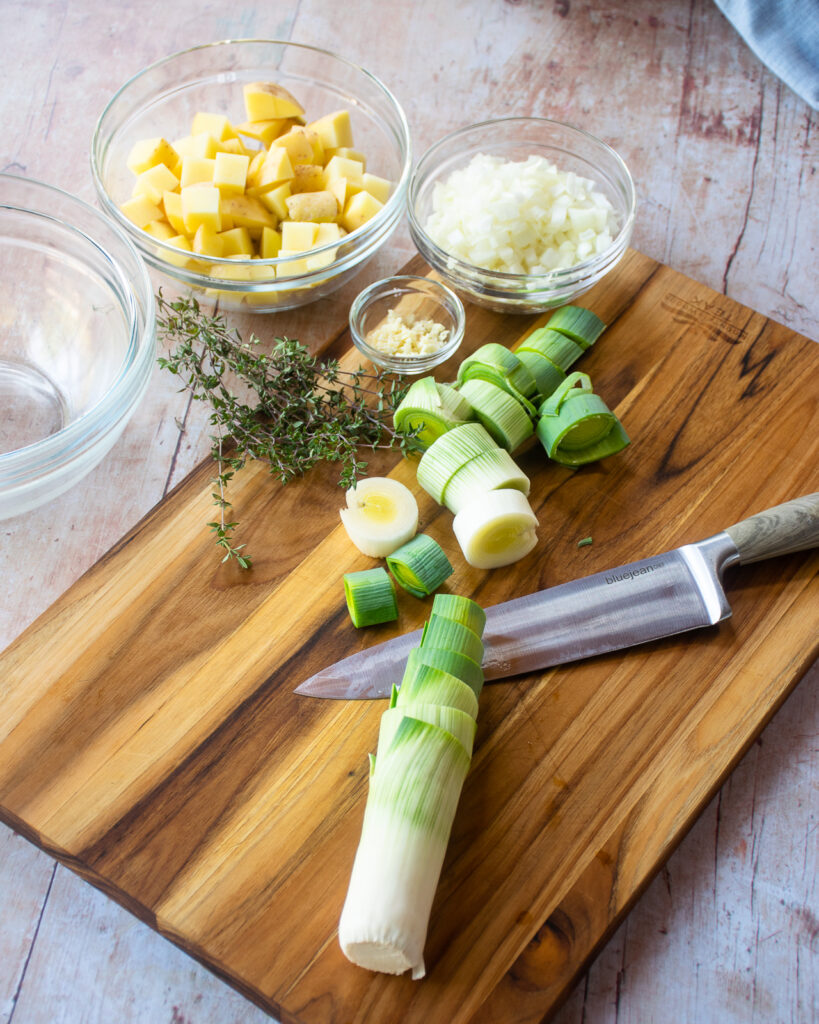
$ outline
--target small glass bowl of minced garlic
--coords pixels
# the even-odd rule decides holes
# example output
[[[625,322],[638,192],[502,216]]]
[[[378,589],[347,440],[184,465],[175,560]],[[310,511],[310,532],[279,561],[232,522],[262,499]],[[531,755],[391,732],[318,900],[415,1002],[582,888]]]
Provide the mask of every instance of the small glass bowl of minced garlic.
[[[453,355],[461,344],[464,335],[465,313],[462,302],[449,287],[431,278],[409,275],[398,275],[377,281],[362,291],[354,301],[350,311],[350,330],[356,348],[374,364],[403,375],[416,375],[426,373]]]

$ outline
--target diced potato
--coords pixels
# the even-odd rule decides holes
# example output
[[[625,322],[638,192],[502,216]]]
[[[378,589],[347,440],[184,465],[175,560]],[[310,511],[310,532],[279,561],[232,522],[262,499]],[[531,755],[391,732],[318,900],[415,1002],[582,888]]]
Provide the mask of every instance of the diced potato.
[[[176,233],[169,223],[166,220],[150,221],[143,229],[147,233],[153,237],[161,240],[166,241],[173,237]]]
[[[363,181],[364,165],[359,161],[336,155],[329,160],[325,167],[326,182],[330,183],[342,177],[352,184],[363,188]]]
[[[292,194],[325,190],[325,181],[323,168],[314,164],[296,164],[293,169],[294,175],[290,185]]]
[[[182,207],[182,214],[186,233],[193,236],[201,225],[206,225],[214,232],[220,231],[222,227],[220,204],[220,194],[217,188],[210,184],[194,184],[182,189],[181,193]],[[236,200],[224,200],[224,202],[231,202]]]
[[[173,191],[163,192],[162,203],[166,220],[167,220],[179,235],[184,235],[187,229],[185,225],[183,216],[181,194]]]
[[[170,169],[174,168],[179,158],[178,152],[168,141],[161,137],[142,140],[134,144],[126,161],[128,168],[136,175],[140,174],[159,164],[163,164]]]
[[[215,231],[210,225],[202,223],[198,228],[194,236],[192,246],[194,252],[200,255],[212,257],[222,257],[225,255],[223,241],[220,234]]]
[[[246,227],[235,227],[226,231],[223,231],[218,235],[222,242],[223,249],[222,254],[225,257],[238,256],[254,256],[254,250],[253,242]]]
[[[366,156],[359,151],[349,147],[341,147],[331,150],[325,150],[326,163],[333,157],[337,156],[353,160],[362,164],[363,170],[366,170]]]
[[[249,150],[238,137],[237,138],[229,139],[219,142],[219,152],[239,154],[250,157],[254,154],[255,150]]]
[[[322,245],[328,242],[340,240],[345,233],[339,224],[329,222],[319,223],[315,241],[316,246]]]
[[[253,175],[252,182],[248,190],[251,194],[256,195],[270,191],[293,178],[294,170],[287,150],[273,145],[260,166]]]
[[[138,228],[143,229],[151,222],[164,220],[162,209],[145,196],[136,196],[126,201],[120,205],[120,209],[125,216],[135,224]]]
[[[163,252],[162,257],[165,261],[179,267],[188,267],[192,262],[188,257],[181,254],[185,252],[192,253],[192,248],[190,240],[184,235],[178,234],[166,240],[168,244],[181,251],[179,256],[174,253]]]
[[[179,185],[179,180],[165,164],[159,163],[137,175],[133,191],[134,196],[143,195],[159,206],[161,202],[164,191],[175,191]]]
[[[223,198],[220,209],[222,213],[230,218],[235,226],[247,228],[252,239],[260,237],[264,227],[275,227],[276,223],[272,214],[254,197],[246,195]]]
[[[315,162],[314,157],[314,151],[310,141],[299,127],[295,127],[283,135],[278,137],[271,143],[270,152],[279,147],[285,148],[293,165],[298,163],[307,164]]]
[[[274,83],[258,82],[246,84],[243,89],[245,108],[248,122],[303,116],[304,110],[291,93],[283,87]]]
[[[365,191],[361,191],[350,198],[347,203],[343,213],[339,219],[340,224],[348,231],[354,231],[371,218],[383,208],[383,204],[369,193]]]
[[[345,109],[336,111],[323,116],[315,121],[308,123],[307,127],[318,134],[325,149],[332,149],[340,147],[351,147],[353,143],[353,137],[349,111]]]
[[[252,122],[243,122],[235,127],[238,134],[262,143],[267,148],[274,139],[285,133],[297,123],[296,118],[278,118]]]
[[[345,178],[339,178],[327,184],[327,188],[335,197],[340,211],[343,211],[350,197],[360,191],[362,191],[363,186],[356,185],[352,183]]]
[[[189,156],[195,156],[212,159],[219,150],[219,143],[210,133],[204,132],[194,135],[190,135],[174,141],[174,148],[180,157]]]
[[[390,196],[392,189],[392,185],[390,181],[381,177],[365,172],[362,179],[364,190],[384,204]]]
[[[313,152],[313,158],[311,162],[323,166],[326,161],[324,147],[318,134],[306,127],[300,127],[291,130],[301,133],[309,143]]]
[[[268,259],[275,258],[281,249],[282,237],[280,233],[274,229],[266,227],[263,230],[260,245],[260,254],[263,259]]]
[[[220,142],[236,138],[236,132],[226,115],[200,112],[194,115],[191,127],[191,134],[195,135],[203,133],[208,133],[216,140]]]
[[[258,197],[261,202],[280,220],[286,219],[288,215],[286,200],[292,193],[291,184],[288,182],[277,187],[268,192],[261,193]]]
[[[286,221],[281,224],[281,245],[287,252],[303,252],[311,249],[315,246],[319,225],[314,223]]]
[[[338,204],[333,194],[328,191],[297,193],[285,200],[289,216],[294,221],[307,221],[318,222],[334,220],[338,214]]]
[[[215,159],[190,155],[185,155],[182,159],[182,171],[180,185],[182,189],[194,184],[205,183],[212,183],[215,166]]]
[[[309,268],[307,258],[299,257],[277,265],[276,270],[277,278],[296,276],[308,272]],[[286,256],[295,255],[291,250],[281,249],[278,254],[280,258]]]
[[[222,196],[241,195],[245,190],[250,158],[245,155],[220,152],[215,156],[212,182],[219,190]]]

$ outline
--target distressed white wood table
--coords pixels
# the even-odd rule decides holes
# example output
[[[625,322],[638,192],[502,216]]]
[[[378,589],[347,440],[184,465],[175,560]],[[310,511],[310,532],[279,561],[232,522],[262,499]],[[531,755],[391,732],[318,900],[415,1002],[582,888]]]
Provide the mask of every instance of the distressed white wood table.
[[[333,49],[371,69],[393,89],[408,114],[417,153],[452,128],[491,116],[534,113],[574,122],[609,141],[624,157],[636,178],[640,205],[633,245],[644,252],[817,340],[819,336],[817,285],[819,118],[755,59],[710,0],[636,1],[618,5],[570,0],[469,0],[399,4],[391,0],[280,0],[275,4],[135,1],[126,7],[97,0],[2,1],[4,55],[0,169],[49,181],[93,202],[87,152],[94,123],[110,93],[144,65],[185,46],[230,37],[286,38]],[[560,1024],[611,1022],[808,1022],[819,1019],[816,795],[819,674],[815,667],[793,693],[557,1014]],[[0,828],[0,1022],[66,1024],[105,1021],[186,1024],[254,1024],[270,1019],[158,935],[7,829]],[[12,640],[208,452],[205,418],[157,369],[149,394],[109,458],[79,488],[36,513],[0,524],[0,648]],[[307,342],[320,342],[323,322],[343,317],[357,288],[401,266],[414,250],[403,226],[355,283],[323,304],[326,315],[288,314],[287,331]]]

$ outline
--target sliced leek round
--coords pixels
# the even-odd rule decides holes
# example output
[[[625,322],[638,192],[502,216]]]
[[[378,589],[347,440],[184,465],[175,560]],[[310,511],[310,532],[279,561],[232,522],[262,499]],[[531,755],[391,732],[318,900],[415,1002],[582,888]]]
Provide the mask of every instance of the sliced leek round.
[[[421,650],[428,646],[434,648],[439,648],[462,654],[479,664],[483,658],[483,646],[480,636],[467,625],[433,612],[423,629],[420,645]]]
[[[566,376],[564,372],[548,358],[539,352],[518,349],[515,354],[527,367],[535,378],[539,395],[543,398],[549,397],[564,380]]]
[[[427,646],[415,648],[409,653],[407,660],[407,668],[425,665],[442,670],[452,675],[469,685],[475,694],[479,696],[483,686],[484,678],[483,671],[480,664],[463,654],[426,645]]]
[[[551,317],[547,325],[550,330],[560,331],[577,343],[584,350],[593,345],[605,328],[605,323],[595,314],[586,308],[574,306],[564,306],[555,312]]]
[[[395,620],[398,616],[395,587],[386,570],[381,567],[345,574],[343,580],[346,602],[353,625],[358,628]]]
[[[450,594],[437,594],[433,599],[432,612],[441,616],[458,621],[467,626],[480,636],[482,636],[486,621],[486,614],[482,607],[475,601],[462,595]]]
[[[548,327],[543,327],[536,330],[522,341],[515,352],[526,351],[536,352],[546,357],[565,373],[571,366],[583,353],[583,348],[570,338],[558,331],[552,330]]]
[[[430,595],[455,571],[441,546],[434,539],[423,533],[420,533],[386,557],[386,563],[396,582],[413,595],[420,598]]]
[[[629,439],[618,419],[601,398],[593,393],[588,374],[574,373],[542,404],[536,432],[549,458],[563,465],[578,466],[592,462],[618,452],[628,445]]]
[[[537,387],[533,376],[515,354],[504,346],[497,343],[489,343],[482,346],[460,364],[457,377],[459,387],[468,380],[479,379],[495,384],[507,391],[521,403],[531,415],[535,413],[529,399],[537,396]]]
[[[428,448],[438,436],[473,417],[469,402],[452,386],[436,382],[433,377],[424,377],[414,382],[395,412],[393,419],[395,430],[407,434],[415,432],[413,440],[421,450]]]
[[[493,490],[504,488],[513,488],[526,495],[530,493],[530,480],[505,450],[497,447],[474,458],[460,468],[447,485],[443,497],[443,502],[452,513],[456,514],[477,495]]]
[[[479,379],[472,379],[464,382],[460,388],[461,393],[467,398],[473,408],[475,417],[480,421],[499,446],[511,452],[515,450],[534,433],[533,421],[520,402],[507,391],[493,383]]]
[[[407,716],[436,726],[450,733],[457,738],[471,758],[477,725],[473,717],[461,709],[435,704],[413,704],[408,707],[393,707],[384,712],[381,716],[376,757],[376,762],[387,752],[403,718]]]
[[[419,703],[429,703],[458,708],[464,711],[472,717],[477,719],[478,707],[478,699],[470,686],[451,674],[427,665],[419,665],[406,668],[398,693],[395,707],[404,707]]]
[[[347,533],[354,545],[364,554],[374,557],[383,557],[393,552],[416,534],[418,523],[418,507],[415,497],[405,485],[394,479],[383,477],[374,477],[361,480],[346,492],[347,509],[340,509],[340,517]]]
[[[478,495],[467,505],[458,512],[453,521],[453,530],[467,562],[476,568],[487,569],[508,565],[522,558],[534,548],[537,542],[537,519],[526,498],[520,491],[512,489],[501,489]]]
[[[420,460],[417,469],[417,482],[432,498],[442,505],[443,494],[447,484],[460,467],[476,455],[496,447],[495,442],[482,424],[475,422],[461,425],[450,430],[443,434],[429,447]]]

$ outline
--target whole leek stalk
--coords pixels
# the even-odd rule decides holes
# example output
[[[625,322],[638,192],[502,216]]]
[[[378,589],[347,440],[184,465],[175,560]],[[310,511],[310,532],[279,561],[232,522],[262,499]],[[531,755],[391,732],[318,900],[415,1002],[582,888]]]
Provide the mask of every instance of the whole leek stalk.
[[[431,911],[461,790],[470,765],[478,701],[464,678],[457,676],[460,664],[476,665],[466,652],[482,654],[483,610],[473,601],[453,595],[439,595],[432,601],[437,623],[449,619],[454,628],[437,627],[440,637],[446,637],[452,659],[446,662],[448,671],[410,664],[400,691],[395,694],[382,718],[376,757],[370,756],[369,789],[361,835],[339,924],[339,941],[343,952],[353,963],[370,970],[393,974],[409,971],[415,980],[425,975],[423,952]],[[471,696],[471,702],[460,701],[465,689]],[[427,683],[411,686],[421,675]],[[450,695],[457,693],[460,699],[450,703]]]

